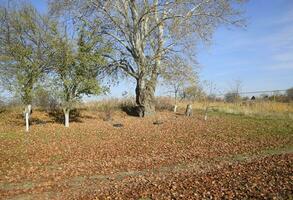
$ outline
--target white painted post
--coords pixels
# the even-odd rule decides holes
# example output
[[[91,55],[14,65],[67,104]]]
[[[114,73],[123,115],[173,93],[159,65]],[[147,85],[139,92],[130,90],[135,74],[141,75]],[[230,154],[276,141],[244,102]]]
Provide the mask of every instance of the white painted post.
[[[177,111],[177,105],[175,105],[174,108],[173,112],[174,111],[175,114]]]
[[[26,128],[26,132],[29,132],[29,114],[27,111],[25,114]]]
[[[31,104],[28,104],[25,109],[24,112],[25,122],[26,126],[25,131],[28,132],[29,132],[29,119],[32,111],[32,107]]]
[[[30,115],[32,110],[32,106],[29,104],[27,107],[27,111],[29,114]]]
[[[64,113],[65,115],[65,127],[69,127],[69,111],[70,113],[69,109],[66,109]]]
[[[206,121],[208,117],[208,107],[206,107],[204,120]]]

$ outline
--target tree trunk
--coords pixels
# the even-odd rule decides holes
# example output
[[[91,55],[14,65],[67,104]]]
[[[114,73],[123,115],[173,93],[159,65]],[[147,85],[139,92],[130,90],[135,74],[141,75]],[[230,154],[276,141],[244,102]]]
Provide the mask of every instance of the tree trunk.
[[[25,107],[24,114],[24,115],[26,127],[25,131],[26,129],[26,132],[29,132],[29,119],[32,112],[32,109],[30,104],[29,104]]]
[[[177,111],[177,91],[176,89],[174,94],[175,96],[175,102],[173,112],[176,113]]]
[[[27,113],[25,113],[25,117],[26,127],[26,132],[29,132],[29,114]]]
[[[64,110],[63,108],[65,119],[65,127],[69,127],[69,119],[70,109],[66,108]]]
[[[205,110],[205,115],[204,120],[206,121],[208,117],[208,105]]]
[[[154,95],[155,91],[156,83],[155,81],[149,81],[145,84],[143,81],[138,79],[137,81],[136,90],[135,89],[136,95],[137,113],[139,117],[143,117],[147,116],[152,115],[155,113],[155,99]]]

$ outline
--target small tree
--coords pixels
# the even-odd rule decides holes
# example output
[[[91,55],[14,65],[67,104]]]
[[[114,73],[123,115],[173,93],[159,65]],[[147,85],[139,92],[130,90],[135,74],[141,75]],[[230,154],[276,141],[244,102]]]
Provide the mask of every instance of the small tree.
[[[236,92],[227,92],[224,97],[225,101],[228,102],[236,102],[239,98],[240,100],[240,97],[238,93]]]
[[[206,80],[204,81],[203,82],[203,83],[205,86],[207,93],[204,97],[205,114],[204,120],[207,120],[208,116],[208,112],[210,108],[210,103],[214,101],[215,101],[216,97],[216,85],[211,81]]]
[[[101,73],[101,67],[106,64],[106,60],[102,56],[102,52],[108,52],[109,48],[105,46],[100,46],[101,38],[93,34],[87,30],[85,24],[78,28],[78,36],[70,40],[66,30],[63,32],[56,32],[54,40],[52,42],[52,47],[55,52],[52,71],[58,87],[59,94],[65,117],[65,127],[69,127],[69,117],[70,111],[74,106],[82,97],[84,95],[97,95],[104,91],[97,78]]]
[[[29,116],[31,109],[31,105],[35,86],[38,81],[44,74],[48,68],[50,59],[51,51],[47,44],[47,38],[50,28],[50,22],[49,18],[38,13],[36,9],[30,5],[23,5],[21,4],[19,8],[15,7],[12,8],[8,6],[8,8],[1,6],[0,9],[0,16],[1,20],[0,25],[0,76],[2,85],[8,90],[16,95],[20,96],[22,103],[27,106],[25,110],[26,122],[26,130],[28,131]]]
[[[180,92],[181,99],[187,99],[193,101],[197,100],[199,101],[203,100],[206,96],[206,95],[202,88],[198,84],[196,85],[192,85],[184,88],[182,92],[181,94]]]
[[[237,102],[241,99],[240,92],[242,88],[242,82],[239,80],[234,80],[234,82],[231,87],[230,91],[225,94],[224,98],[226,102]]]
[[[171,89],[171,91],[174,95],[174,112],[176,112],[177,105],[177,101],[179,93],[183,91],[184,87],[188,85],[195,85],[197,79],[197,75],[193,69],[192,66],[189,65],[185,62],[181,58],[176,56],[170,63],[170,61],[165,63],[165,64],[169,66],[164,68],[166,70],[161,74],[163,74],[164,82],[167,87],[167,88]]]

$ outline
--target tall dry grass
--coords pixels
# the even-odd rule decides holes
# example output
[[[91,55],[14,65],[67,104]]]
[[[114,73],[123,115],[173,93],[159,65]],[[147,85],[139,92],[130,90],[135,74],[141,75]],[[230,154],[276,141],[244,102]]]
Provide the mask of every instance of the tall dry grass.
[[[213,102],[209,101],[193,101],[184,101],[186,100],[177,102],[178,110],[183,112],[188,104],[192,104],[192,108],[196,110],[200,110],[205,111],[208,106],[208,112],[219,112],[226,113],[235,114],[267,116],[288,117],[293,119],[293,102],[287,103],[268,101],[254,100],[256,101],[245,101],[233,103],[229,103],[220,101]],[[120,111],[124,111],[128,113],[132,112],[136,105],[134,96],[133,98],[114,99],[102,100],[83,104],[82,107],[90,111],[96,111],[101,112],[106,114],[105,118],[110,118],[113,112]],[[172,111],[174,106],[174,99],[169,97],[157,97],[155,102],[157,111],[164,111],[162,110]]]
[[[293,119],[293,102],[287,103],[278,102],[270,101],[246,101],[233,103],[221,102],[189,102],[183,101],[179,103],[178,107],[182,109],[185,108],[188,103],[192,103],[193,109],[205,110],[208,106],[209,110],[210,111],[214,111],[233,114],[255,115],[272,116],[288,117]]]

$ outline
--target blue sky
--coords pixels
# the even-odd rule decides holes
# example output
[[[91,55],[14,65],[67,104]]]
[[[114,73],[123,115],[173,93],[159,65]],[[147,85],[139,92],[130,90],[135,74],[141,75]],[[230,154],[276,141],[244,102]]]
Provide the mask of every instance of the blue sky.
[[[207,80],[213,82],[221,92],[227,91],[232,87],[234,80],[240,80],[242,83],[242,92],[251,91],[285,89],[293,86],[293,0],[250,0],[244,6],[245,11],[244,15],[247,25],[245,28],[221,27],[215,33],[211,45],[205,47],[201,47],[196,50],[198,52],[197,59],[199,63],[199,72],[201,80]],[[121,96],[122,92],[126,90],[133,94],[135,85],[131,80],[120,81],[120,84],[112,88],[110,96]],[[46,0],[32,0],[32,2],[40,11],[46,11]],[[165,94],[166,89],[160,86],[157,90],[157,95]],[[0,0],[1,3],[5,0]]]
[[[199,50],[198,59],[201,66],[200,74],[202,79],[211,81],[215,83],[217,87],[223,90],[229,90],[234,80],[238,80],[242,81],[242,91],[249,91],[285,89],[293,86],[293,0],[251,0],[245,6],[246,11],[245,15],[247,22],[247,27],[242,29],[236,28],[229,29],[225,28],[221,28],[215,33],[213,43],[210,47]]]

